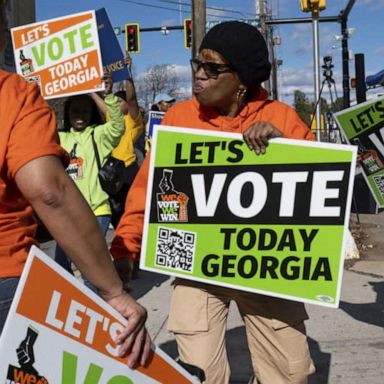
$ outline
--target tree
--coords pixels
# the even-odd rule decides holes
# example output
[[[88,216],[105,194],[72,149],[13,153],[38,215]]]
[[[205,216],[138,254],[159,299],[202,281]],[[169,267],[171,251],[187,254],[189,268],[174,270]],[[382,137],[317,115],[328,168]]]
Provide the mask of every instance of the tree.
[[[305,93],[299,90],[294,90],[294,108],[303,121],[310,127],[315,111],[315,102],[309,100],[305,94]],[[320,111],[322,115],[328,112],[329,108],[326,98],[320,97]]]
[[[339,97],[334,101],[333,108],[333,112],[337,112],[343,110],[344,108],[344,101],[343,97]]]
[[[137,89],[138,99],[145,104],[145,108],[148,108],[150,104],[153,104],[156,96],[160,93],[167,93],[172,97],[177,91],[180,81],[176,72],[173,66],[168,64],[164,64],[162,65],[155,65],[147,69],[139,78],[137,82]]]
[[[299,90],[295,90],[294,93],[294,108],[302,120],[309,126],[310,124],[311,119],[311,115],[313,112],[313,103],[310,102],[304,92],[303,92]]]

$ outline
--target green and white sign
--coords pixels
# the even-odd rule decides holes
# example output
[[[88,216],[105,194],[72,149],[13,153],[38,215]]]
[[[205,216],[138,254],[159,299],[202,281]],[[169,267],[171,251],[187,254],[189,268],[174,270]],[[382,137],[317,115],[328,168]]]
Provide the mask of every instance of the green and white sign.
[[[364,177],[379,207],[384,207],[384,98],[380,98],[363,103],[344,110],[335,114],[335,118],[339,127],[343,132],[349,142],[357,146]]]
[[[165,274],[242,290],[332,307],[338,307],[342,273],[346,230],[348,226],[357,147],[286,139],[272,139],[265,155],[259,156],[249,149],[239,134],[159,126],[154,131],[150,164],[141,260],[140,268]]]

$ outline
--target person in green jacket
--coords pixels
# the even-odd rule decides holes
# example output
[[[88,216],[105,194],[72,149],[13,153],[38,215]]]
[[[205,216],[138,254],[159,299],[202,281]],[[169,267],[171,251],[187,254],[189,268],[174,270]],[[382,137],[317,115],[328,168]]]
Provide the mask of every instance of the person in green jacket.
[[[94,94],[73,96],[68,98],[64,106],[64,129],[59,133],[61,145],[70,155],[70,163],[66,171],[74,181],[96,216],[103,234],[107,232],[111,219],[111,210],[108,194],[103,190],[99,181],[98,172],[99,168],[97,163],[94,142],[98,152],[101,165],[107,159],[111,152],[118,144],[125,129],[124,116],[120,109],[120,100],[112,94],[112,83],[110,74],[105,74],[103,79],[105,84],[105,102],[110,118],[108,122],[104,123],[94,100],[98,96]],[[55,259],[63,268],[72,273],[71,265],[68,259],[61,249],[57,245],[55,255]],[[86,280],[85,284],[94,289]]]

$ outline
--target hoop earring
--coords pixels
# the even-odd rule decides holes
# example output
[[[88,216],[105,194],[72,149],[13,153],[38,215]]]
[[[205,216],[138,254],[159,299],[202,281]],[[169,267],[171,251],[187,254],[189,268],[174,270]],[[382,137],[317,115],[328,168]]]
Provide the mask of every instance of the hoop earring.
[[[236,97],[237,95],[237,101],[240,102],[240,99],[244,97],[247,91],[245,90],[247,89],[240,90],[240,88],[237,92]]]

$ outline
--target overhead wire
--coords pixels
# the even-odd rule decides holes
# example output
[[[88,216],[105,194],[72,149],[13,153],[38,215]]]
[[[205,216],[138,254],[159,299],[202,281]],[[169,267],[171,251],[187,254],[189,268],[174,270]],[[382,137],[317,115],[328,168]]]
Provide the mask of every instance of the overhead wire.
[[[227,12],[240,14],[241,15],[243,16],[248,15],[255,17],[256,15],[255,13],[243,12],[229,8],[217,7],[210,6],[206,6],[206,9],[210,9],[210,10]],[[191,3],[183,3],[177,0],[158,0],[158,1],[166,3],[175,4],[179,5],[180,4],[186,6],[191,6]]]
[[[143,3],[142,1],[128,0],[120,0],[120,1],[137,5],[145,7],[160,9],[162,9],[177,12],[189,13],[192,11],[188,10],[188,11],[180,9],[173,8],[147,3]],[[207,7],[207,9],[218,10],[227,12],[228,11],[233,12],[233,10],[231,10],[223,8],[219,8]],[[234,19],[234,17],[222,15],[220,15],[220,18],[229,19]],[[179,2],[173,1],[175,2],[169,1],[171,0],[166,1],[164,0],[165,1],[163,2],[168,2],[179,6]],[[217,15],[208,13],[205,15],[213,17],[217,17]],[[180,3],[185,6],[190,6],[190,4],[186,3]],[[159,1],[163,1],[163,0],[159,0]],[[242,14],[244,13],[239,12]]]

